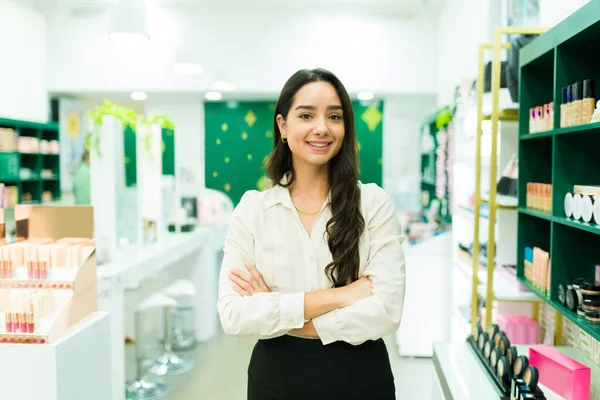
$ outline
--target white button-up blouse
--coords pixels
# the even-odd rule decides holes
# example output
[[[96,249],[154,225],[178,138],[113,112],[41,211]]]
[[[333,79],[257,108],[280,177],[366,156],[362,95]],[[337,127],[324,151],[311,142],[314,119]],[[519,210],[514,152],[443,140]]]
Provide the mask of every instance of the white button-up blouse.
[[[310,237],[304,228],[287,189],[279,186],[263,192],[247,191],[233,213],[224,247],[224,257],[220,273],[218,311],[224,331],[229,335],[249,335],[263,339],[281,336],[304,325],[304,292],[331,288],[331,283],[325,273],[325,268],[332,260],[325,233],[326,224],[332,215],[327,203],[314,223]],[[403,238],[393,204],[386,193],[378,185],[358,183],[361,189],[361,211],[365,221],[365,229],[359,240],[360,265],[359,276],[366,275],[372,279],[372,295],[348,307],[334,310],[313,319],[314,326],[324,345],[337,341],[344,341],[354,345],[378,339],[398,329],[402,315],[405,291],[405,262],[402,247]],[[251,296],[241,296],[234,291],[227,274],[234,268],[247,272],[243,264],[246,259],[254,264],[272,293],[258,293]]]

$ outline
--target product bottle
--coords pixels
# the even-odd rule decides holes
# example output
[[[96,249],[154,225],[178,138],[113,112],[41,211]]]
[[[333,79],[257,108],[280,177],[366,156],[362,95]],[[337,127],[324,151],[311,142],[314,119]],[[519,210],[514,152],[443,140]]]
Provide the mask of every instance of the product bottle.
[[[549,121],[549,130],[553,130],[554,128],[554,104],[552,101],[549,105],[549,116],[550,114]]]
[[[566,127],[569,127],[573,125],[572,122],[573,120],[572,115],[573,117],[572,108],[573,96],[572,89],[572,85],[568,85],[567,88],[567,108],[566,106],[567,111],[566,115],[566,119],[565,124],[566,122]]]
[[[581,124],[587,124],[591,122],[591,119],[594,112],[595,101],[594,94],[593,85],[593,81],[588,79],[583,81],[583,88],[582,111]]]
[[[573,84],[572,93],[573,99],[572,110],[573,116],[572,125],[576,126],[577,125],[581,125],[582,113],[582,86],[583,86],[581,82],[577,82]]]
[[[543,107],[541,106],[537,106],[539,107],[536,107],[536,118],[537,123],[536,128],[536,132],[540,132],[544,131],[544,116]]]
[[[529,133],[535,133],[534,125],[535,123],[535,109],[533,108],[530,109],[529,120]]]
[[[562,102],[560,105],[560,128],[562,128],[566,127],[567,111],[568,98],[567,95],[567,88],[563,86],[562,91]]]

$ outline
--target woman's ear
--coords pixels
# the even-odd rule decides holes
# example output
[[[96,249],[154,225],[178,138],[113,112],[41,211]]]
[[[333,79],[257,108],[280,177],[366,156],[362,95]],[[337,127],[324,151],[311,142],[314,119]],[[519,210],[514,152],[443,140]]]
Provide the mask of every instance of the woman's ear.
[[[278,114],[276,118],[276,119],[280,133],[281,133],[282,138],[286,139],[287,137],[285,130],[286,125],[286,121],[285,120],[281,114]]]

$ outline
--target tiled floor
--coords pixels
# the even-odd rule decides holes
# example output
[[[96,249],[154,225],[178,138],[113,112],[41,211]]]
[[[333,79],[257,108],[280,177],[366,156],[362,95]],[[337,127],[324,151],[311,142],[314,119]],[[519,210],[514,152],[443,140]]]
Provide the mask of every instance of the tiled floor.
[[[251,339],[228,337],[224,335],[220,335],[208,343],[200,344],[193,354],[197,362],[197,367],[190,373],[183,375],[170,377],[166,379],[174,389],[167,399],[178,400],[244,400],[246,396],[247,367],[255,341]],[[392,337],[387,337],[386,342],[390,354],[397,390],[397,399],[427,399],[431,398],[432,363],[430,359],[409,359],[399,357],[395,343]],[[131,348],[128,348],[128,379],[134,375],[134,364],[132,358]]]

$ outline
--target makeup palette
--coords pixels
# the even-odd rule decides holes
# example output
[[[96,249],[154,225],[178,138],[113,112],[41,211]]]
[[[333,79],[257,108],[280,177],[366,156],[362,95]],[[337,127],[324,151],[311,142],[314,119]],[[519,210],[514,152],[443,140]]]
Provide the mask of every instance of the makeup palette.
[[[534,366],[529,365],[525,370],[523,374],[523,379],[529,388],[530,390],[535,391],[537,388],[537,386],[539,378],[539,374],[538,369]]]
[[[529,366],[528,358],[526,356],[522,355],[520,355],[514,362],[512,370],[513,370],[513,374],[515,377],[522,378],[526,368]]]

